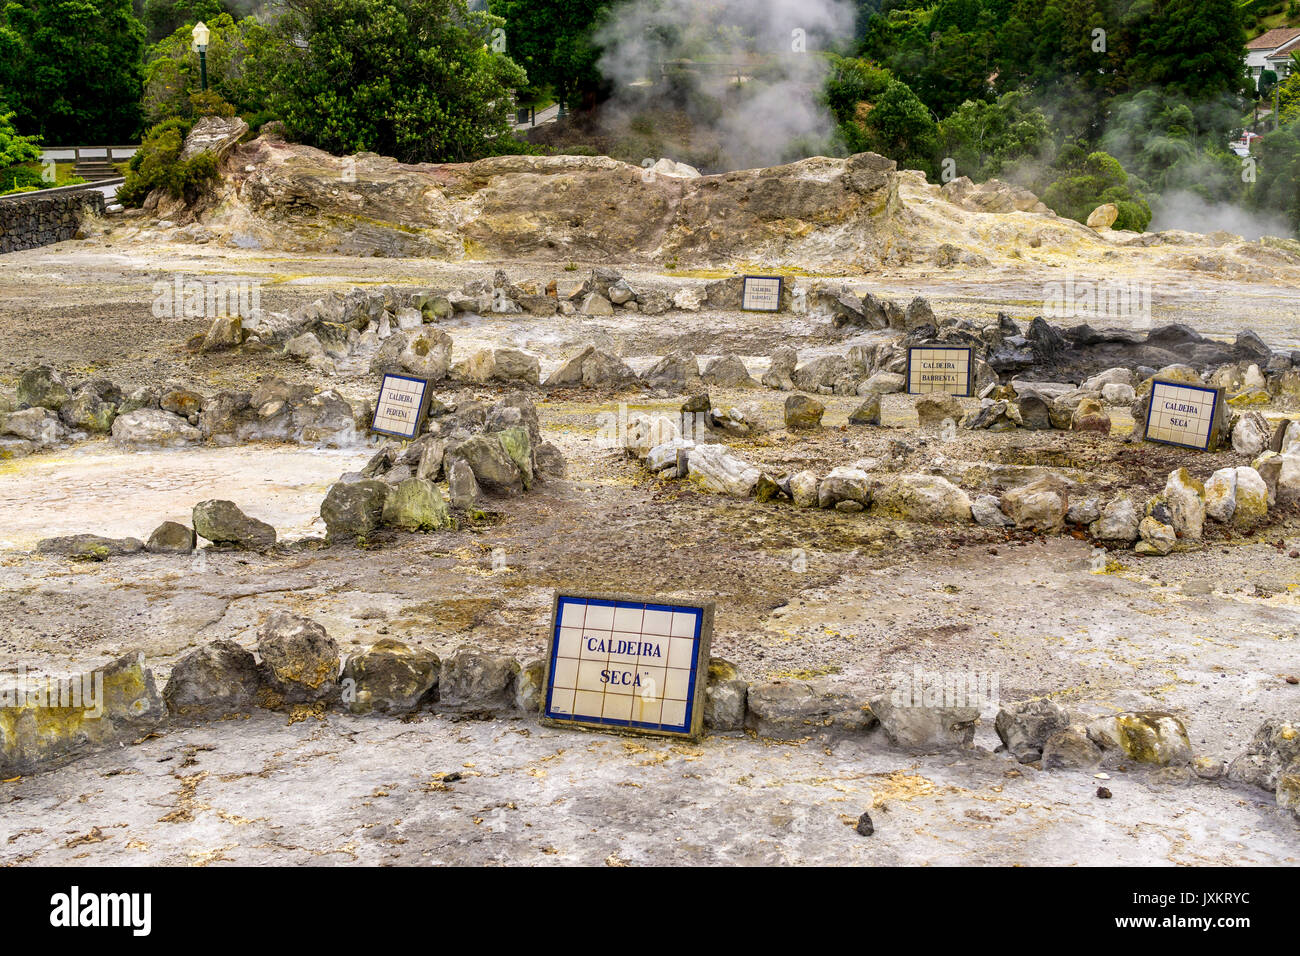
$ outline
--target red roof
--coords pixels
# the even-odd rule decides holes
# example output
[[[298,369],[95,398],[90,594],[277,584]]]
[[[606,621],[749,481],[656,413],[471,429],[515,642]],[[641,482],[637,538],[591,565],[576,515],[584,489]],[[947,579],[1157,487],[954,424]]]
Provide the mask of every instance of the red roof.
[[[1273,50],[1300,37],[1300,28],[1277,28],[1268,31],[1247,43],[1246,50]]]
[[[1269,60],[1284,60],[1289,58],[1291,54],[1300,51],[1300,34],[1296,38],[1284,44],[1266,58]]]

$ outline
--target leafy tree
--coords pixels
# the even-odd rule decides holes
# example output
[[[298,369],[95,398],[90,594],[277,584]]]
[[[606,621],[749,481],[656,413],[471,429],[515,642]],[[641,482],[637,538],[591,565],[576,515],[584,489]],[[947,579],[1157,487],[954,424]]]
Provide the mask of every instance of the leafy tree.
[[[1136,33],[1133,56],[1125,63],[1129,89],[1157,87],[1200,98],[1237,93],[1248,86],[1242,52],[1247,39],[1237,0],[1152,0],[1132,6],[1127,27]],[[1150,16],[1137,16],[1149,9]]]
[[[856,118],[840,127],[852,152],[872,151],[893,159],[903,168],[921,169],[932,177],[935,173],[934,160],[938,143],[936,124],[929,110],[907,85],[891,78],[874,102],[860,104]]]
[[[550,87],[557,101],[566,103],[591,98],[602,84],[596,65],[600,53],[591,40],[592,30],[612,0],[489,0],[489,10],[504,21],[507,54],[527,71],[533,98],[538,98],[543,88]]]
[[[465,0],[285,0],[286,12],[272,27],[271,107],[285,122],[290,132],[302,141],[337,154],[368,150],[395,157],[404,162],[460,161],[487,154],[519,151],[524,147],[512,135],[513,91],[527,85],[526,71],[491,46],[493,29],[501,27],[500,18],[469,10]]]
[[[1042,193],[1042,200],[1060,215],[1083,222],[1098,205],[1114,203],[1120,211],[1113,228],[1144,231],[1152,218],[1150,206],[1143,195],[1130,187],[1129,177],[1117,159],[1102,151],[1087,154],[1076,144],[1062,149],[1054,166],[1061,176]]]
[[[1254,150],[1258,163],[1258,178],[1250,198],[1250,205],[1257,209],[1283,213],[1287,217],[1293,229],[1300,233],[1300,115],[1291,122],[1255,142]]]
[[[62,145],[131,142],[140,132],[140,71],[144,32],[133,12],[131,0],[11,0],[0,9],[0,98],[16,112],[18,125],[41,135],[46,143]]]
[[[266,29],[254,18],[246,18],[237,22],[229,15],[222,13],[209,22],[210,38],[206,55],[208,87],[242,114],[255,114],[268,109],[269,96],[266,82],[270,63],[274,61]],[[145,67],[143,108],[146,120],[152,124],[174,116],[194,117],[190,97],[201,90],[200,59],[192,49],[191,25],[184,25],[150,49]]]
[[[233,16],[238,14],[240,5],[230,0],[144,0],[140,18],[146,29],[147,43],[156,43],[184,27],[187,31],[200,20],[210,27],[217,17],[224,14]]]
[[[1019,160],[1035,156],[1050,145],[1050,131],[1047,119],[1041,110],[1027,105],[1025,93],[1011,92],[1004,95],[995,102],[969,101],[939,123],[939,135],[944,156],[955,159],[958,172],[979,181],[998,176]]]
[[[38,161],[41,155],[41,150],[38,144],[40,137],[20,135],[13,124],[15,114],[11,112],[0,112],[0,171],[16,165]]]

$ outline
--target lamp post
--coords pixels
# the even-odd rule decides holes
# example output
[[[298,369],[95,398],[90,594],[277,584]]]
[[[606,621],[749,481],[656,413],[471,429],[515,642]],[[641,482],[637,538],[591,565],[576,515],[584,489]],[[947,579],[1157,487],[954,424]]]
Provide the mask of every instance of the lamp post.
[[[206,92],[207,86],[206,61],[206,52],[210,36],[209,28],[201,21],[196,23],[192,30],[193,48],[199,55],[201,76],[201,90]]]

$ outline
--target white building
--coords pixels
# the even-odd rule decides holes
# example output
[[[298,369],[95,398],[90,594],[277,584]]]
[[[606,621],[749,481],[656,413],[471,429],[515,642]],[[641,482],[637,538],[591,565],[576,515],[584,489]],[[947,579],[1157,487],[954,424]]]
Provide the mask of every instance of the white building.
[[[1287,78],[1290,71],[1290,55],[1295,52],[1300,52],[1300,28],[1280,28],[1270,30],[1246,44],[1246,64],[1257,87],[1262,73],[1266,70],[1272,70],[1277,74],[1279,82]]]

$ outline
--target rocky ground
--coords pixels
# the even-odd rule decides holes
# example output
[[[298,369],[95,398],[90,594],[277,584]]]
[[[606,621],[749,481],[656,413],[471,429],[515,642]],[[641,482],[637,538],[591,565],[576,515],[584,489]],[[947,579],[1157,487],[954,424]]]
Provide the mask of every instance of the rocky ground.
[[[544,437],[564,452],[568,473],[522,497],[497,500],[461,530],[380,538],[369,550],[305,544],[270,553],[139,554],[89,564],[30,552],[37,537],[81,531],[141,537],[218,491],[294,539],[320,533],[318,503],[332,480],[364,463],[374,449],[260,445],[172,452],[120,452],[101,440],[0,464],[0,651],[7,665],[62,673],[96,666],[139,647],[161,681],[181,653],[219,637],[249,645],[272,610],[291,610],[321,621],[346,654],[388,636],[443,653],[471,644],[529,661],[544,652],[553,589],[626,592],[716,601],[714,653],[735,663],[749,681],[804,680],[827,692],[873,693],[913,670],[997,673],[1003,701],[1044,695],[1090,714],[1159,709],[1181,717],[1196,755],[1223,762],[1237,756],[1266,715],[1297,716],[1300,514],[1283,507],[1247,534],[1209,527],[1203,548],[1148,560],[1125,550],[1099,554],[1084,536],[931,524],[712,495],[652,474],[596,439],[602,412],[677,412],[683,396],[659,389],[533,389]],[[520,717],[481,722],[425,713],[408,722],[330,714],[297,721],[278,713],[163,732],[52,771],[0,783],[0,860],[9,863],[751,862],[1296,864],[1300,831],[1266,792],[1181,770],[1039,771],[998,753],[989,707],[969,753],[914,757],[853,737],[780,744],[736,734],[689,745],[563,733]],[[373,400],[376,379],[363,364],[323,371],[267,351],[198,353],[191,344],[210,322],[155,318],[153,284],[179,273],[260,280],[264,308],[286,311],[334,291],[388,285],[450,288],[505,268],[512,280],[577,286],[597,262],[443,262],[265,251],[180,241],[132,221],[109,220],[102,235],[6,257],[0,278],[1,386],[38,363],[134,388],[179,383],[205,391],[250,387],[268,373],[334,389],[358,404]],[[998,468],[1063,470],[1099,494],[1120,486],[1157,494],[1179,466],[1204,476],[1241,458],[1124,442],[1133,418],[1116,406],[1111,436],[1055,431],[922,433],[906,396],[885,396],[880,428],[849,427],[859,396],[818,396],[828,407],[820,431],[792,432],[782,426],[783,391],[711,387],[714,408],[751,403],[766,428],[726,443],[771,473],[826,469],[870,457],[912,471],[978,469],[971,492]],[[739,355],[756,379],[777,347],[794,344],[803,359],[885,339],[882,332],[841,333],[808,314],[769,316],[707,309],[689,314],[456,318],[442,324],[461,356],[480,348],[517,348],[540,356],[543,378],[586,344],[620,355],[638,372],[673,350]],[[1252,327],[1275,349],[1300,348],[1300,296],[1288,281],[1099,261],[1081,264],[1082,276],[1156,275],[1155,316],[1225,339]],[[921,265],[834,280],[985,322],[1001,310],[1024,322],[1038,312],[1051,264],[937,270]],[[627,263],[622,271],[638,286],[672,288],[716,275]],[[497,400],[505,387],[461,384],[438,390],[445,401]],[[852,826],[869,809],[876,835],[860,837]]]

